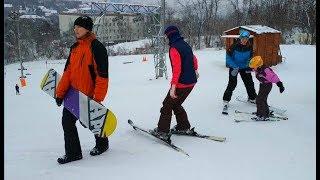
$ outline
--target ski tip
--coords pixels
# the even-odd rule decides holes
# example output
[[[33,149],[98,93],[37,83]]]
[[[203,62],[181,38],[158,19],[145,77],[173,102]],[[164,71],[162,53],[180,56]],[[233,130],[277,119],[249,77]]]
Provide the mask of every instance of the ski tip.
[[[181,149],[178,150],[178,151],[187,156],[190,157],[190,155],[188,153]]]
[[[128,123],[131,124],[133,124],[132,120],[128,119]]]
[[[226,140],[226,138],[224,137],[212,137],[214,138],[210,138],[208,139],[220,142],[225,142]]]

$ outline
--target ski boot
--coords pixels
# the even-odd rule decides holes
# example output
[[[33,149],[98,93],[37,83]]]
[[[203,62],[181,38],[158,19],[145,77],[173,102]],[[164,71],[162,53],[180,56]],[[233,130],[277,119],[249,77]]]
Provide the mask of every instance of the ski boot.
[[[247,102],[249,103],[256,104],[256,99],[250,99],[248,98]]]
[[[228,115],[228,111],[229,103],[228,101],[223,101],[223,107],[222,114]]]
[[[150,133],[155,136],[165,141],[171,142],[170,136],[171,138],[171,133],[167,133],[159,131],[158,128],[156,128],[152,130],[149,130]]]
[[[269,121],[269,119],[270,118],[261,116],[258,116],[250,118],[255,121]]]
[[[175,125],[171,130],[170,128],[170,133],[173,134],[180,134],[184,135],[193,134],[194,131],[191,131],[195,128],[189,129],[181,130],[177,128],[177,125]]]

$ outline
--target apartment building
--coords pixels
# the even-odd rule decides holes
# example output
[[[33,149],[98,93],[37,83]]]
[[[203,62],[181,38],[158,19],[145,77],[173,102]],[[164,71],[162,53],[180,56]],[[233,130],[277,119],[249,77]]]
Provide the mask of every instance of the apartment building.
[[[90,14],[86,13],[86,14],[75,12],[64,12],[59,14],[59,22],[60,34],[65,33],[73,29],[73,24],[76,18],[82,15],[86,15],[90,16],[93,20],[95,24],[93,30],[96,34],[99,39],[106,44],[113,44],[121,42],[132,41],[141,39],[146,36],[145,17],[138,15],[130,14],[108,13],[101,17],[100,15]]]

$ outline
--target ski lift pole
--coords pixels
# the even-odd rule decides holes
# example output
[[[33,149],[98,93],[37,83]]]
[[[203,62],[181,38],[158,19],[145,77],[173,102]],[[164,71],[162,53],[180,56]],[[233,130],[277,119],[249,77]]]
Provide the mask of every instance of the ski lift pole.
[[[26,79],[25,81],[26,76],[24,76],[23,71],[24,70],[26,70],[23,65],[23,62],[21,56],[20,38],[20,27],[19,29],[20,16],[19,12],[15,11],[13,11],[12,14],[13,17],[12,18],[15,23],[16,23],[17,31],[17,36],[16,34],[18,49],[18,57],[20,61],[20,69],[17,69],[21,71],[21,74],[20,79],[21,85],[22,87],[26,86]]]
[[[159,63],[160,69],[159,67],[159,72],[158,76],[161,77],[163,77],[164,71],[165,61],[165,57],[164,53],[165,49],[164,38],[162,35],[164,30],[165,22],[165,0],[162,0],[161,2],[162,6],[160,18],[160,27],[158,37],[159,35],[159,45],[161,46],[160,49],[160,59]]]
[[[18,57],[20,62],[20,69],[17,69],[21,71],[21,75],[20,78],[25,78],[24,73],[23,75],[23,70],[27,70],[23,67],[23,62],[21,56],[20,38],[20,27],[19,29],[20,16],[19,12],[15,11],[12,11],[11,14],[13,20],[16,24],[17,32],[16,38],[17,38],[18,53]]]

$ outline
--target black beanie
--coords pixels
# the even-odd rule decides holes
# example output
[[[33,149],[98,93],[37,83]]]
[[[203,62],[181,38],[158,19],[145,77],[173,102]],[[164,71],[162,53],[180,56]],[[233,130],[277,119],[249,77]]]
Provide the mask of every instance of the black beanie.
[[[77,18],[74,23],[74,26],[77,25],[82,27],[90,31],[92,31],[93,25],[93,20],[88,16],[81,16]]]

